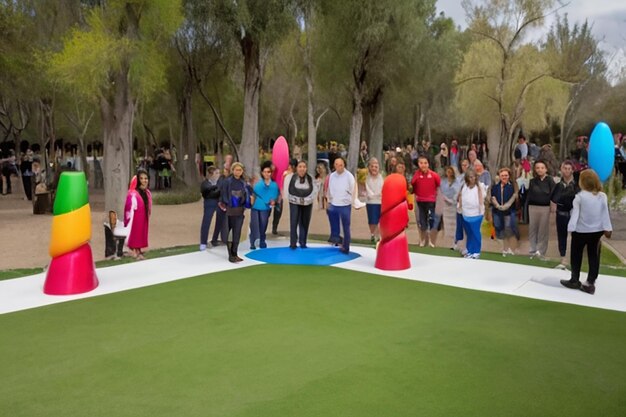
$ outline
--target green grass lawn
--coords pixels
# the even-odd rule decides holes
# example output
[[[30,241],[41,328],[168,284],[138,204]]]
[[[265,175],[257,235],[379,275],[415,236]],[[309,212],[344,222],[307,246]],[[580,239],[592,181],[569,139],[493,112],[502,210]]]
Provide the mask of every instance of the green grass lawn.
[[[281,266],[262,265],[0,316],[0,408],[2,416],[343,416],[626,416],[626,314],[622,313],[389,278],[327,267]]]

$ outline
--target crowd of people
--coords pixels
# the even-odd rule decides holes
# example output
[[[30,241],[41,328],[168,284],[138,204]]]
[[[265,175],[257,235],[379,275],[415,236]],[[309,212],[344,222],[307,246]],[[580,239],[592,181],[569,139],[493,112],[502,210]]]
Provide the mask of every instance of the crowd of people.
[[[325,210],[329,221],[329,242],[347,254],[350,249],[352,208],[366,207],[370,237],[373,244],[380,239],[378,224],[380,220],[382,190],[385,174],[400,174],[406,178],[407,198],[413,199],[420,246],[435,246],[441,232],[453,242],[452,247],[468,259],[480,259],[484,230],[501,244],[502,256],[517,254],[520,236],[519,224],[528,223],[529,254],[530,258],[545,259],[547,251],[551,216],[555,217],[561,268],[571,267],[571,279],[562,285],[593,293],[599,265],[600,236],[610,236],[611,230],[607,199],[597,175],[586,167],[588,140],[582,137],[570,158],[559,164],[549,144],[539,147],[520,137],[514,152],[514,163],[510,166],[488,169],[489,150],[485,143],[461,147],[456,139],[440,144],[437,150],[426,140],[416,147],[410,145],[386,151],[382,162],[368,156],[366,143],[361,144],[359,170],[356,177],[346,169],[346,162],[336,143],[331,143],[324,161],[317,164],[314,178],[307,173],[307,163],[293,159],[283,177],[276,179],[274,167],[269,161],[262,164],[259,174],[244,176],[244,167],[237,163],[220,171],[214,167],[209,168],[202,186],[205,207],[200,236],[200,250],[222,244],[227,245],[230,262],[239,262],[238,249],[244,210],[251,208],[250,249],[267,248],[266,235],[273,212],[272,233],[277,234],[277,222],[283,209],[290,208],[290,247],[305,249],[313,207]],[[590,272],[585,285],[579,283],[582,250],[586,245],[589,253]],[[210,224],[216,212],[213,240],[208,240]],[[615,153],[624,152],[626,142],[620,140]],[[571,257],[567,258],[567,244],[571,235]]]

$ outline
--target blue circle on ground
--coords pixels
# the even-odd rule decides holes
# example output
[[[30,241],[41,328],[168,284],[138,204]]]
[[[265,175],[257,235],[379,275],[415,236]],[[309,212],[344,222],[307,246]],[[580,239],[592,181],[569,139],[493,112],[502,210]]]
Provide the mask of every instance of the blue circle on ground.
[[[251,251],[244,256],[254,260],[271,264],[296,265],[310,265],[327,266],[352,260],[361,256],[357,253],[351,252],[347,254],[341,253],[338,247],[310,247],[303,249],[299,247],[295,249],[287,247],[273,248],[259,249]]]

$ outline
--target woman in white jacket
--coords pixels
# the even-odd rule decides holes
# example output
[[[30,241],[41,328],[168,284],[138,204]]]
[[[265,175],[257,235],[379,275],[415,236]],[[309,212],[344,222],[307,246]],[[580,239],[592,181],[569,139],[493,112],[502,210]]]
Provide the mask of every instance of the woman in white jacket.
[[[601,244],[600,240],[603,235],[610,239],[612,232],[612,226],[609,214],[608,203],[606,194],[602,192],[602,185],[597,174],[590,168],[581,173],[579,183],[581,190],[574,199],[570,220],[568,224],[568,232],[571,232],[571,280],[560,280],[561,284],[567,288],[578,289],[590,294],[595,294],[595,282],[599,273]],[[586,284],[581,284],[579,279],[584,247],[587,246],[589,269]]]

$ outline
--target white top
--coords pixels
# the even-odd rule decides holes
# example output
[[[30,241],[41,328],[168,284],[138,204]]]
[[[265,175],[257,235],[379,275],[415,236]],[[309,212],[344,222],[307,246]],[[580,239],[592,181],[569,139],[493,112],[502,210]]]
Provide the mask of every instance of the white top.
[[[376,176],[372,176],[368,174],[366,180],[365,184],[367,196],[366,203],[371,204],[381,204],[382,193],[382,189],[384,181],[383,177],[380,173]]]
[[[329,203],[335,206],[347,206],[352,205],[354,189],[355,189],[355,179],[351,172],[344,170],[343,174],[338,174],[337,171],[333,172],[329,177],[328,196]]]
[[[567,232],[590,233],[604,231],[612,231],[612,226],[610,218],[606,194],[602,192],[595,194],[583,190],[576,195],[573,202],[573,206]]]
[[[485,207],[484,200],[486,193],[485,186],[481,183],[477,183],[477,185],[472,188],[470,188],[466,185],[463,186],[461,190],[461,200],[462,212],[463,216],[469,217],[473,217],[483,215]],[[481,200],[479,196],[479,187],[481,188],[483,199]]]

